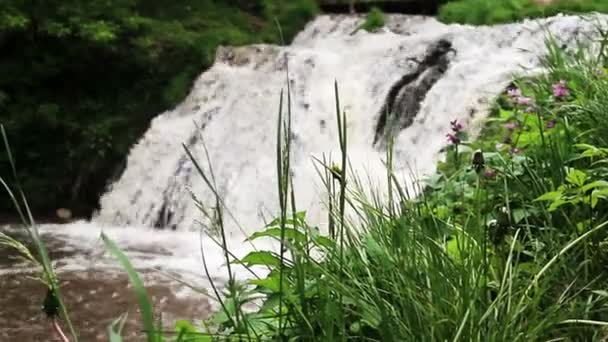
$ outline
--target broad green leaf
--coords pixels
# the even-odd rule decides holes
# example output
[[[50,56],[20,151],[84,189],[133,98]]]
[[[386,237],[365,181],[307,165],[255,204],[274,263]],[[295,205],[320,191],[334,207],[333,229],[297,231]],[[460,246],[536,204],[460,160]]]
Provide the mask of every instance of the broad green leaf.
[[[502,109],[502,107],[499,111],[499,115],[500,119],[507,120],[509,120],[513,118],[514,116],[514,114],[512,110]]]
[[[443,175],[439,174],[440,173],[436,173],[434,174],[429,176],[424,179],[425,184],[433,189],[438,190],[442,188],[443,184]]]
[[[554,201],[561,197],[563,193],[562,191],[559,190],[555,191],[546,193],[535,199],[535,201]]]
[[[381,259],[386,256],[385,252],[376,240],[370,237],[369,237],[365,239],[365,249],[369,255],[370,257],[374,258]]]
[[[316,245],[320,247],[322,247],[326,249],[332,249],[336,247],[336,242],[330,238],[325,236],[319,235],[321,234],[315,231],[311,231],[311,238]]]
[[[295,223],[297,223],[301,224],[305,222],[306,212],[307,211],[299,211],[301,212],[296,212],[295,217]],[[277,217],[266,225],[265,228],[275,228],[280,225],[281,219],[280,217]],[[294,224],[294,220],[293,215],[288,215],[286,220],[286,224],[293,226]]]
[[[214,314],[209,318],[209,322],[210,322],[215,325],[222,325],[229,322],[230,320],[231,319],[227,316],[225,311],[224,310],[220,310]]]
[[[234,298],[225,298],[224,305],[225,310],[220,310],[211,316],[209,320],[212,324],[219,325],[225,324],[232,321],[231,317],[227,315],[234,316],[236,308],[235,302]]]
[[[536,263],[530,262],[522,262],[517,264],[516,269],[521,272],[523,272],[527,274],[533,274],[537,273],[540,267]]]
[[[176,330],[177,332],[181,332],[183,331],[186,333],[196,333],[197,331],[192,325],[189,321],[185,320],[177,320],[175,324]]]
[[[277,239],[280,239],[281,235],[281,228],[270,228],[263,231],[252,234],[246,241],[251,241],[260,238],[265,237],[269,237]],[[306,237],[303,233],[296,230],[292,228],[285,228],[284,235],[286,239],[292,239],[298,242],[304,242]]]
[[[586,192],[591,189],[602,188],[608,188],[608,181],[598,180],[600,181],[595,181],[585,185],[581,189],[582,192]]]
[[[591,195],[591,207],[594,208],[596,207],[599,202],[600,199],[606,199],[608,196],[608,189],[603,189],[601,190],[594,190]]]
[[[249,283],[255,285],[262,287],[269,290],[273,292],[279,292],[280,290],[280,280],[278,274],[276,274],[269,277],[262,279],[253,279],[249,280]]]
[[[516,223],[518,223],[527,218],[533,215],[531,211],[527,209],[518,208],[512,210],[513,221]]]
[[[560,206],[571,203],[571,201],[566,200],[562,198],[559,198],[552,202],[548,209],[549,211],[553,211],[557,210]]]
[[[584,172],[580,170],[574,169],[570,169],[566,178],[566,182],[567,181],[572,184],[577,186],[582,187],[587,179],[587,174]]]
[[[592,194],[591,197],[591,204],[590,204],[592,208],[595,208],[597,205],[599,201],[599,197],[594,194]]]
[[[279,267],[281,264],[280,258],[271,252],[265,251],[255,251],[251,252],[241,259],[241,262],[248,266],[262,265],[263,266]]]

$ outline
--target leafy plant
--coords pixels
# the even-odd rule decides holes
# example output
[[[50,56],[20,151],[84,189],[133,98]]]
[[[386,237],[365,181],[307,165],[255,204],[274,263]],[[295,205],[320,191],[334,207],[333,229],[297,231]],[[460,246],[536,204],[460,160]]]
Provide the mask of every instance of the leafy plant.
[[[382,28],[385,24],[385,15],[380,9],[376,7],[372,7],[366,17],[364,22],[361,24],[360,28],[365,30],[369,32],[373,32],[378,30]]]

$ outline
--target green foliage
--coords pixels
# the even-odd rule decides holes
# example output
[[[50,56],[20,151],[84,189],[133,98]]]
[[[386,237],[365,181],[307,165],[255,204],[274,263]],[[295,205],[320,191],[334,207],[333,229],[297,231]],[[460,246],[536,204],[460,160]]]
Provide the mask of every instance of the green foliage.
[[[237,1],[232,0],[216,1],[211,0],[174,2],[162,0],[152,2],[136,0],[84,1],[46,1],[42,4],[13,0],[0,0],[0,48],[3,52],[0,68],[0,112],[13,144],[19,147],[15,154],[25,192],[32,194],[32,209],[40,213],[49,214],[59,207],[70,207],[77,215],[90,213],[110,178],[118,173],[130,147],[144,132],[153,116],[176,105],[185,97],[197,75],[213,63],[217,45],[238,45],[254,43],[281,43],[277,22],[281,25],[286,44],[317,13],[315,0],[279,1],[275,0]],[[0,176],[7,178],[8,160],[0,156]],[[10,204],[4,198],[0,202],[0,212],[12,212]]]
[[[456,23],[478,25],[485,25],[505,23],[522,20],[526,18],[536,18],[552,16],[561,13],[584,13],[596,11],[604,13],[608,13],[608,3],[603,1],[587,0],[559,0],[547,5],[543,5],[539,4],[533,0],[460,0],[449,2],[441,6],[439,12],[439,19],[444,22],[449,23]]]
[[[385,25],[385,16],[383,12],[377,7],[373,7],[368,13],[364,22],[361,26],[361,28],[369,32],[373,32],[378,30]]]
[[[318,229],[307,224],[304,212],[289,212],[296,204],[281,206],[281,216],[250,239],[270,238],[278,241],[287,254],[259,250],[232,262],[268,267],[268,274],[231,287],[224,301],[244,305],[261,296],[265,301],[253,312],[234,307],[218,313],[209,323],[220,335],[236,339],[251,335],[261,339],[406,341],[410,340],[519,341],[544,340],[601,340],[606,336],[601,327],[608,323],[608,299],[602,287],[608,277],[604,265],[608,258],[608,210],[607,185],[608,143],[594,131],[603,131],[607,125],[590,119],[604,115],[599,103],[608,93],[605,70],[608,59],[589,55],[585,48],[571,55],[559,50],[549,41],[549,53],[544,60],[549,72],[536,78],[516,81],[517,88],[499,97],[493,114],[477,141],[468,141],[458,121],[452,122],[453,143],[447,150],[446,159],[415,198],[410,198],[392,173],[392,153],[386,153],[388,198],[373,189],[371,195],[360,180],[351,176],[346,182],[345,165],[335,166],[329,160],[320,161],[320,172],[329,194],[329,236],[320,234]],[[341,146],[346,146],[345,116],[337,115]],[[359,222],[343,221],[343,202]],[[289,175],[279,188],[282,198],[289,193]]]

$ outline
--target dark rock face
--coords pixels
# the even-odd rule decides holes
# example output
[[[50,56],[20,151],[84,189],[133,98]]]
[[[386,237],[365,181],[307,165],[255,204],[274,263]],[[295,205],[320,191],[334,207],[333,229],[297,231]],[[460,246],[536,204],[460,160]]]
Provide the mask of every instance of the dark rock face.
[[[392,86],[380,111],[378,121],[376,125],[375,132],[374,145],[384,147],[388,137],[394,136],[400,131],[410,126],[413,122],[427,93],[433,86],[444,74],[448,69],[451,55],[450,52],[455,52],[450,41],[442,39],[429,47],[425,56],[418,64],[414,71],[405,75],[396,83]]]
[[[363,0],[354,0],[354,10],[359,13],[366,12],[372,7],[377,7],[388,13],[419,14],[430,15],[436,14],[440,4],[445,2],[445,0]],[[350,0],[319,0],[319,4],[322,11],[329,13],[348,13],[351,11]]]

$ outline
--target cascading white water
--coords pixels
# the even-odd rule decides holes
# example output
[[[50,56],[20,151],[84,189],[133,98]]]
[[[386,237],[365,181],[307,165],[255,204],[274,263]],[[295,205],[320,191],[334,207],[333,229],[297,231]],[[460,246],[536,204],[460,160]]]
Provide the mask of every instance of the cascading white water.
[[[483,118],[492,99],[506,87],[515,72],[538,67],[538,56],[542,54],[547,33],[553,34],[557,40],[570,46],[578,39],[588,40],[594,31],[592,22],[576,17],[560,17],[494,27],[474,27],[443,24],[429,17],[392,15],[386,28],[375,34],[356,29],[362,18],[353,16],[320,16],[301,33],[290,47],[260,46],[220,49],[215,65],[198,79],[190,95],[180,106],[157,117],[146,134],[130,153],[124,174],[101,199],[101,211],[94,222],[116,225],[170,226],[188,230],[201,216],[190,196],[188,189],[211,205],[210,194],[180,145],[184,142],[205,165],[201,139],[205,141],[220,193],[235,218],[228,231],[236,234],[236,221],[249,233],[277,212],[275,144],[280,89],[285,87],[287,75],[285,60],[287,56],[293,103],[293,171],[295,190],[300,208],[308,210],[308,219],[317,224],[323,222],[320,187],[311,157],[320,158],[324,152],[338,157],[338,149],[333,86],[334,79],[339,82],[340,100],[348,116],[349,157],[354,169],[372,176],[382,177],[381,162],[384,152],[373,144],[375,132],[381,109],[392,86],[405,75],[414,71],[431,46],[441,40],[452,43],[447,69],[425,94],[412,124],[398,134],[395,146],[395,159],[405,173],[405,165],[412,166],[418,175],[433,171],[441,148],[446,144],[445,135],[449,128],[449,121],[457,118],[473,127],[477,118]]]

